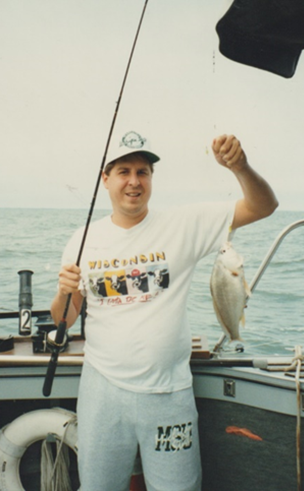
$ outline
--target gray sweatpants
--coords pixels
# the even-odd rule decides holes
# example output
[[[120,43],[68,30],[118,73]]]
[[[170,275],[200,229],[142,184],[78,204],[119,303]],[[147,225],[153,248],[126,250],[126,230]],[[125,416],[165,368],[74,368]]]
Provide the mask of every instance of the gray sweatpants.
[[[172,393],[150,394],[131,392],[112,385],[92,366],[85,362],[81,378],[77,410],[78,416],[78,465],[82,491],[128,491],[134,463],[139,445],[145,481],[148,491],[201,491],[201,470],[197,421],[197,415],[192,388]]]

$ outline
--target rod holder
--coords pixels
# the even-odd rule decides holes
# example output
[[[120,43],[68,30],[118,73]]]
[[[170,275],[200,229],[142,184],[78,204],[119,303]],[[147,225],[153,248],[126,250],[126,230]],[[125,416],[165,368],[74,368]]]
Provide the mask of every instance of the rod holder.
[[[22,270],[18,272],[20,277],[19,296],[19,335],[25,336],[27,335],[31,335],[32,329],[32,308],[33,304],[32,295],[32,288],[31,279],[33,272],[29,270]]]

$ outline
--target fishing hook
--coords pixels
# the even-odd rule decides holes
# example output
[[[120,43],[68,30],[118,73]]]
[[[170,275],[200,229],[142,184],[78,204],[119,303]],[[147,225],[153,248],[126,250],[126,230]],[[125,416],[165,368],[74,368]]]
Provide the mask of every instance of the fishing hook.
[[[116,105],[110,128],[101,164],[90,207],[80,247],[76,263],[79,267],[81,259],[93,212],[104,167],[112,135],[126,82],[137,41],[145,13],[148,2],[148,0],[145,0],[144,6],[142,12],[137,29],[128,61],[118,99]],[[64,343],[65,336],[67,327],[66,328],[67,321],[66,320],[72,296],[73,295],[69,293],[62,318],[58,325],[55,340],[52,344],[52,354],[48,366],[43,388],[43,395],[47,397],[50,395],[57,365],[58,356],[61,348]]]

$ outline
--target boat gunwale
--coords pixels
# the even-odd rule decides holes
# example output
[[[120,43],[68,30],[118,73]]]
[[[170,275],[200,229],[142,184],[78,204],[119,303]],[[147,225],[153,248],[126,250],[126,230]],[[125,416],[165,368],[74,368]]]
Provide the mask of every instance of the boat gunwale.
[[[277,371],[274,372],[252,367],[209,367],[205,366],[201,367],[196,363],[196,367],[192,366],[192,371],[193,377],[201,377],[206,376],[231,379],[249,383],[289,390],[295,392],[296,390],[296,381],[294,377],[287,378],[286,374],[291,372]],[[299,380],[301,389],[304,394],[304,378]]]

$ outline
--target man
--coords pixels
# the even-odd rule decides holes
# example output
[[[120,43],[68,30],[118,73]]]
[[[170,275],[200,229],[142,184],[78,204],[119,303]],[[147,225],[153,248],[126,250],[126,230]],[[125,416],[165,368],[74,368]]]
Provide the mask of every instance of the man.
[[[92,224],[87,237],[80,268],[74,264],[84,230],[77,231],[66,247],[59,277],[59,288],[52,305],[52,314],[56,323],[60,321],[68,293],[73,295],[67,318],[68,327],[74,323],[80,311],[84,295],[87,299],[85,359],[78,398],[79,470],[83,491],[128,491],[135,457],[139,446],[146,484],[148,491],[198,491],[202,488],[196,412],[189,361],[191,353],[191,337],[186,315],[186,300],[193,272],[198,261],[206,255],[219,249],[231,230],[270,215],[277,206],[277,201],[269,185],[249,165],[239,141],[233,136],[223,135],[213,141],[213,151],[218,163],[232,171],[240,183],[244,197],[236,202],[191,204],[177,209],[151,213],[148,207],[152,186],[153,165],[160,158],[149,149],[147,140],[134,132],[128,132],[121,140],[118,147],[113,147],[102,177],[111,199],[113,214]]]

